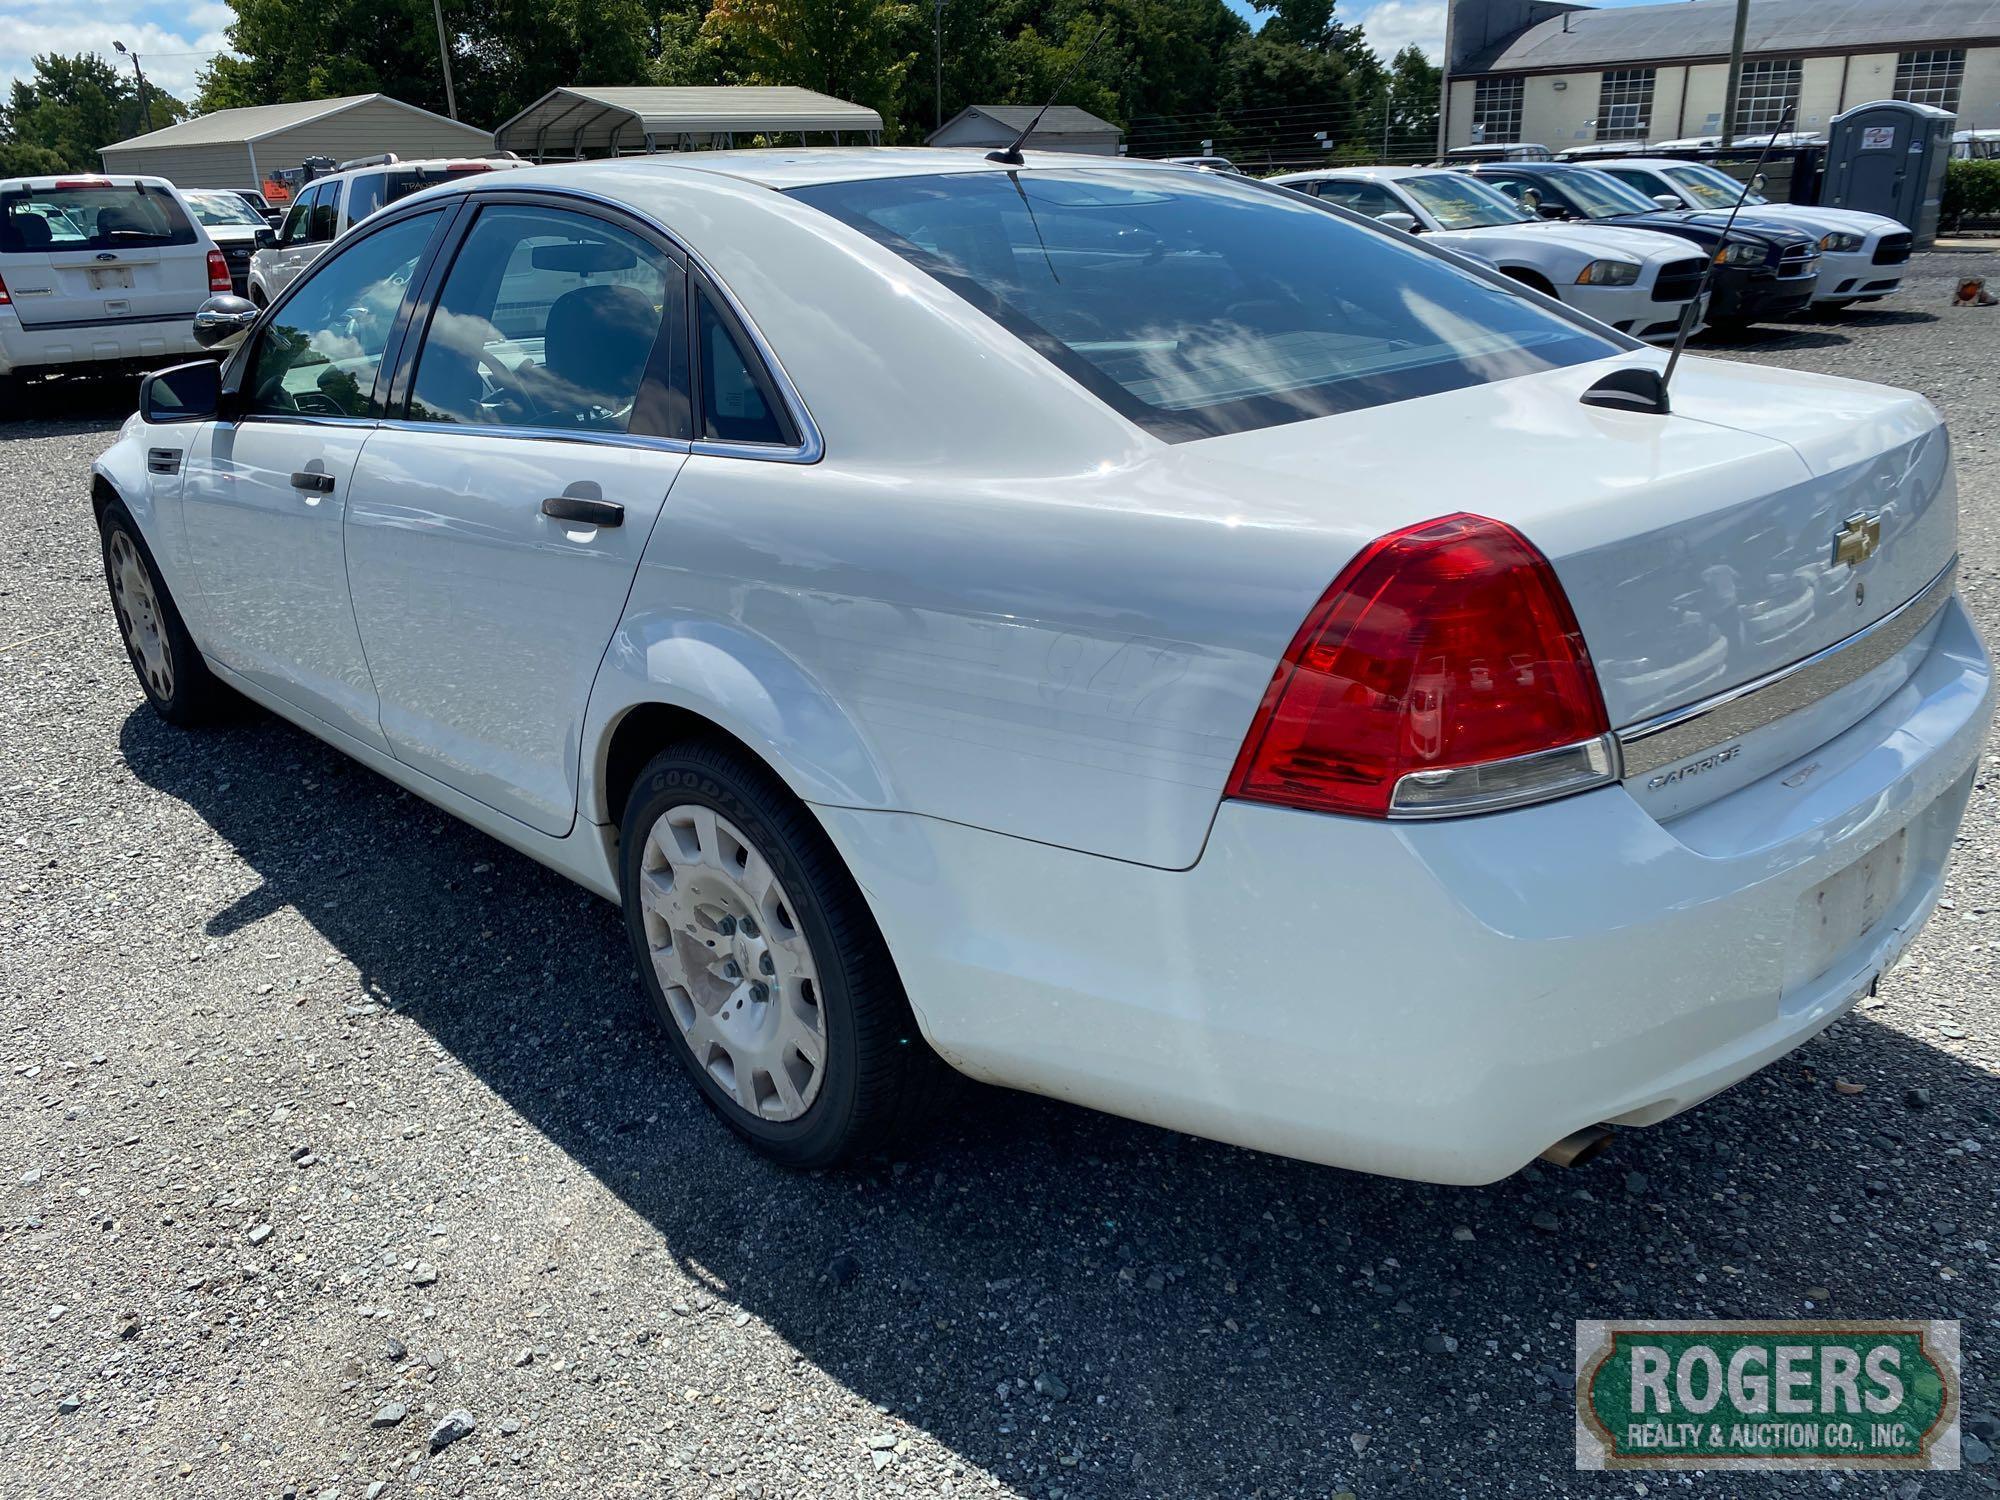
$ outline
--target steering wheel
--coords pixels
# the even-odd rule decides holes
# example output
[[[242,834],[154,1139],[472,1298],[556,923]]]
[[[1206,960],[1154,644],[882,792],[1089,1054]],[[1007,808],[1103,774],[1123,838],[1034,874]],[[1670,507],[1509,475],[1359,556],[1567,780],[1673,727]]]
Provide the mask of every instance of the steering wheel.
[[[518,372],[505,365],[487,348],[482,347],[477,354],[477,366],[492,378],[494,389],[488,400],[493,403],[505,403],[513,408],[518,415],[533,419],[539,419],[543,414],[539,405],[529,393]]]

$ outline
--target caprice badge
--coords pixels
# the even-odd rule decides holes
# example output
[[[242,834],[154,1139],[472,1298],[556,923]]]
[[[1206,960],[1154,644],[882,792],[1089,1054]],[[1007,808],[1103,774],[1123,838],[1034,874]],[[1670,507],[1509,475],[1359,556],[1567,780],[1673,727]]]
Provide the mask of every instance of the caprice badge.
[[[1881,520],[1879,515],[1859,511],[1846,519],[1834,537],[1833,564],[1855,566],[1872,556],[1879,547],[1881,539]]]
[[[1655,790],[1687,779],[1732,761],[1741,753],[1742,745],[1738,743],[1707,754],[1655,776],[1647,782],[1648,790]]]

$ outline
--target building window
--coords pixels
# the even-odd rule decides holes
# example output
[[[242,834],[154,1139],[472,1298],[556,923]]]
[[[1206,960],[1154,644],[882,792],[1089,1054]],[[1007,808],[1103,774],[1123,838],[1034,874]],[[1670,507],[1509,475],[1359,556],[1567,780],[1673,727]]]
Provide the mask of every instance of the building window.
[[[1476,80],[1472,124],[1472,139],[1475,144],[1516,143],[1521,137],[1524,78],[1514,77],[1483,77]]]
[[[1958,112],[1966,55],[1964,48],[1907,51],[1899,55],[1894,90],[1894,99],[1933,106],[1954,114]]]
[[[1627,140],[1644,140],[1648,137],[1654,96],[1655,70],[1650,67],[1606,71],[1602,76],[1598,105],[1597,138],[1604,141]]]
[[[1801,62],[1797,59],[1746,60],[1742,70],[1736,125],[1739,135],[1774,132],[1790,117],[1789,131],[1798,129],[1795,117],[1800,92]]]

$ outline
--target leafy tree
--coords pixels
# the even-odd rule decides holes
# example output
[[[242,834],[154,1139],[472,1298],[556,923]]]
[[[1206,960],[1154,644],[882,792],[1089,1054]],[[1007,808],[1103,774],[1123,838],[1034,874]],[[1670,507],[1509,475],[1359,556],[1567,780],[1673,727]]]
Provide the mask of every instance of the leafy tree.
[[[91,170],[100,167],[99,147],[143,133],[147,108],[143,108],[136,81],[96,54],[82,53],[72,56],[53,54],[34,57],[32,78],[14,81],[8,102],[0,111],[0,142],[42,153],[32,159],[42,162],[52,155],[60,164],[52,170]],[[152,128],[161,128],[185,116],[185,106],[171,96],[149,88],[148,93]]]
[[[890,123],[898,118],[906,79],[917,59],[918,25],[916,8],[905,0],[713,0],[700,34],[713,47],[726,81],[803,87],[873,107]]]
[[[1394,138],[1421,153],[1425,143],[1434,144],[1437,131],[1443,70],[1430,62],[1420,48],[1412,44],[1398,52],[1390,65],[1388,86]]]
[[[58,174],[71,169],[62,155],[48,148],[37,145],[0,141],[0,178],[43,176]]]

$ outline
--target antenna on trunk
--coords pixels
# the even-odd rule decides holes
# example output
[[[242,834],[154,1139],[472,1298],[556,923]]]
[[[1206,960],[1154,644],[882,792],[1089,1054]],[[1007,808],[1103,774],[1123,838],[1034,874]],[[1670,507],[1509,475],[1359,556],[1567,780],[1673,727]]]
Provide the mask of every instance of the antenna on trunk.
[[[1648,368],[1627,368],[1612,372],[1587,390],[1580,399],[1585,404],[1667,415],[1671,410],[1668,392],[1670,383],[1700,308],[1704,305],[1718,258],[1725,253],[1737,214],[1748,198],[1769,153],[1790,122],[1795,106],[1786,109],[1759,155],[1737,201],[1732,206],[1716,250],[1708,257],[1694,295],[1683,311],[1665,369],[1657,375]]]
[[[1090,55],[1107,26],[1109,17],[1102,18],[1096,31],[1084,49],[1066,71],[1048,100],[1036,113],[1029,123],[1007,147],[986,153],[986,159],[1010,166],[1019,166],[1025,163],[1020,149],[1039,125],[1043,117],[1069,83],[1083,63]]]

